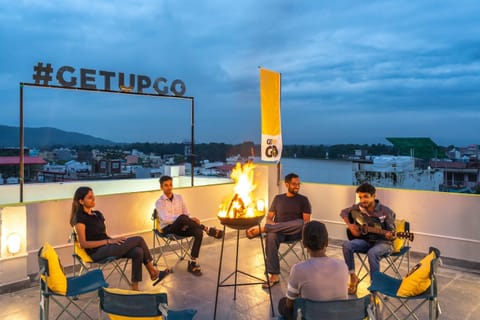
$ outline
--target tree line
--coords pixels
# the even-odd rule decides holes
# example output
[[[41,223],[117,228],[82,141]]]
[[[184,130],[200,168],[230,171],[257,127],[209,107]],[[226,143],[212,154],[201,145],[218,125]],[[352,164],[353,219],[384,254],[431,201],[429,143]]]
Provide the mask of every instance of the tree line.
[[[282,157],[291,158],[330,159],[334,160],[345,159],[355,154],[355,150],[360,150],[365,154],[371,155],[392,154],[396,154],[396,149],[392,146],[381,144],[347,144],[325,145],[283,145]],[[215,143],[200,143],[194,145],[194,149],[192,154],[196,163],[203,160],[218,161],[225,161],[227,157],[239,155],[244,158],[252,156],[261,156],[261,146],[250,141],[247,141],[239,144]],[[136,143],[122,144],[114,147],[110,146],[91,146],[85,145],[75,147],[79,153],[87,152],[93,149],[98,149],[104,151],[110,150],[111,154],[115,154],[114,150],[128,151],[135,149],[146,154],[152,154],[163,155],[167,154],[190,155],[185,151],[191,147],[188,143],[162,143],[138,142]]]

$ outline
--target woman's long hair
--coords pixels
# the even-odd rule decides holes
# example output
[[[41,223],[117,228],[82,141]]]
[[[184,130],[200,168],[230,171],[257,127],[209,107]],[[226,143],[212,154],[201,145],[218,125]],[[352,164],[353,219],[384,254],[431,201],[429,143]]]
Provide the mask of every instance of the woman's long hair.
[[[81,200],[85,198],[87,194],[91,191],[94,191],[89,187],[80,187],[75,191],[72,203],[71,213],[70,220],[70,224],[73,228],[77,222],[77,215],[79,211],[83,208],[82,204],[80,204],[79,200]]]

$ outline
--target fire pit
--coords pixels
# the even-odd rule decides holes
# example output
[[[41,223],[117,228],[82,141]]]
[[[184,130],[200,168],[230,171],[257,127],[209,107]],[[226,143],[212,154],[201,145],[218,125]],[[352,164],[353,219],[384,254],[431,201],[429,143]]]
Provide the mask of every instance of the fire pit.
[[[253,191],[256,187],[253,180],[254,173],[253,169],[254,167],[253,163],[249,162],[243,165],[238,163],[232,172],[231,177],[236,183],[234,189],[235,191],[233,197],[224,202],[218,214],[218,219],[224,227],[224,236],[226,227],[236,229],[235,270],[222,280],[221,279],[222,259],[223,261],[225,235],[222,239],[217,284],[214,314],[214,320],[216,319],[217,307],[220,287],[234,287],[234,292],[233,299],[236,300],[236,294],[237,286],[259,285],[268,281],[268,274],[265,267],[264,278],[247,273],[238,269],[239,259],[239,248],[240,230],[247,229],[254,226],[259,226],[265,215],[264,210],[264,201],[260,199],[255,202],[252,198]],[[266,261],[265,250],[262,238],[258,237],[261,244],[263,260],[266,267]],[[273,317],[274,315],[273,304],[270,287],[268,287],[269,292],[271,311]],[[238,278],[239,275],[251,281],[239,283]],[[233,278],[233,284],[227,282]]]
[[[243,165],[238,162],[236,166],[232,171],[231,177],[236,183],[234,190],[235,191],[234,195],[230,201],[223,204],[218,216],[220,223],[233,229],[246,229],[259,224],[264,217],[264,205],[263,200],[253,201],[252,196],[253,191],[256,187],[253,180],[254,167],[253,163],[249,162]]]
[[[258,225],[264,217],[264,215],[260,215],[262,216],[246,217],[235,218],[225,217],[218,217],[220,221],[221,224],[231,228],[240,230],[247,229],[254,226]]]

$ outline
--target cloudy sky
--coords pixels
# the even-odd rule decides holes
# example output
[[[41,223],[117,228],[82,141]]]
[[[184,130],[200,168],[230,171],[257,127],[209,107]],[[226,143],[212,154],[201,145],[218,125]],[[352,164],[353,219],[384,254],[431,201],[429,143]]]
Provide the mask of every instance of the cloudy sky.
[[[32,75],[38,62],[51,63],[55,73],[61,66],[71,66],[76,70],[66,76],[80,78],[80,68],[95,70],[92,82],[100,89],[104,89],[104,79],[97,73],[101,70],[113,72],[112,87],[118,88],[119,73],[149,76],[153,80],[165,77],[167,85],[180,78],[186,85],[186,95],[195,98],[195,142],[239,143],[246,141],[260,142],[259,66],[280,72],[282,76],[282,118],[284,144],[387,143],[384,137],[431,137],[437,144],[462,146],[480,142],[480,6],[477,1],[286,1],[280,0],[206,1],[83,1],[77,0],[33,1],[3,1],[0,13],[0,91],[1,125],[19,126],[19,82],[33,82]],[[25,125],[31,127],[53,126],[63,130],[80,132],[120,142],[179,142],[190,138],[190,100],[170,99],[27,87],[24,93]],[[53,72],[51,84],[59,85]],[[151,86],[143,92],[155,93]]]

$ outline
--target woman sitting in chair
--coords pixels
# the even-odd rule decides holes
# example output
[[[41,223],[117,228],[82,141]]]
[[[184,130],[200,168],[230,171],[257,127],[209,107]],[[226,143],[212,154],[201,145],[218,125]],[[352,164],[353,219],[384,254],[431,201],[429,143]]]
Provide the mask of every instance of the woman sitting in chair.
[[[326,252],[328,244],[328,233],[324,224],[318,221],[311,221],[304,225],[302,237],[303,246],[307,249],[310,259],[296,264],[292,267],[289,278],[286,296],[279,301],[278,309],[280,314],[286,319],[292,319],[293,315],[294,302],[296,298],[302,298],[319,301],[348,299],[347,288],[349,274],[347,266],[342,260],[327,257]]]
[[[80,246],[86,250],[86,251],[95,262],[109,257],[128,258],[132,259],[132,275],[131,273],[132,290],[139,290],[139,282],[142,281],[142,263],[144,264],[150,275],[151,280],[156,284],[168,274],[169,270],[160,271],[155,268],[153,264],[153,259],[143,237],[137,236],[127,238],[123,237],[113,238],[109,237],[106,232],[105,219],[102,213],[93,209],[95,205],[95,197],[90,187],[79,187],[75,192],[73,200],[70,221],[70,225],[75,228]]]

